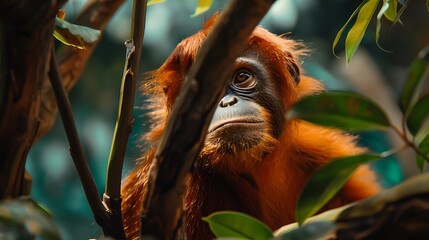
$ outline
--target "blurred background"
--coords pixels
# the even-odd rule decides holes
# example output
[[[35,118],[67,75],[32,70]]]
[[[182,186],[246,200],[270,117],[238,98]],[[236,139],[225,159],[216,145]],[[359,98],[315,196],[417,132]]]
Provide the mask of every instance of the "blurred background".
[[[400,114],[396,107],[397,97],[405,79],[408,65],[421,49],[429,43],[429,16],[424,1],[412,1],[402,17],[402,23],[392,27],[387,21],[382,21],[380,45],[389,52],[384,51],[375,44],[375,21],[371,23],[359,49],[347,67],[343,53],[344,45],[343,37],[336,49],[337,58],[333,55],[331,45],[337,33],[361,1],[327,0],[323,1],[311,0],[278,0],[260,24],[276,34],[288,33],[291,38],[303,41],[313,53],[302,60],[307,74],[319,79],[330,89],[345,89],[357,91],[370,97],[384,107],[391,115],[395,123],[400,123]],[[70,94],[79,133],[84,145],[91,169],[100,191],[100,197],[104,189],[107,162],[118,106],[118,101],[125,54],[124,41],[129,38],[132,2],[128,0],[115,15],[82,76]],[[27,163],[27,168],[33,179],[32,193],[35,199],[51,211],[64,239],[87,239],[96,237],[100,229],[95,223],[68,151],[68,144],[59,118],[53,130],[36,144],[30,153]],[[158,68],[178,43],[184,38],[196,32],[208,17],[228,2],[224,0],[216,0],[208,13],[192,18],[198,0],[169,0],[165,3],[149,6],[147,14],[146,30],[140,70],[143,82],[143,73]],[[414,174],[418,173],[412,152],[405,152],[394,157],[378,161],[372,166],[380,175],[380,181],[384,187],[389,187]],[[136,100],[134,128],[128,146],[124,175],[128,171],[136,159],[144,150],[138,137],[149,128],[145,114],[145,103],[139,92]],[[381,152],[399,145],[400,141],[391,133],[371,132],[360,133],[360,143],[374,151]],[[66,6],[67,20],[72,22],[86,1],[82,0],[69,0]]]

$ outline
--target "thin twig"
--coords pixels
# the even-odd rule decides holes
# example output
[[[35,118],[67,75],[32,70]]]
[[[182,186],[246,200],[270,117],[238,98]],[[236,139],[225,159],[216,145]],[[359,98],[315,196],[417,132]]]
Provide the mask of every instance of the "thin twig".
[[[148,190],[142,203],[141,222],[141,234],[159,239],[170,239],[180,237],[177,232],[182,228],[183,204],[183,197],[186,190],[186,178],[192,166],[200,151],[210,120],[213,115],[215,108],[224,91],[235,60],[244,49],[245,43],[253,30],[268,10],[274,1],[260,0],[231,0],[222,14],[198,53],[197,59],[192,66],[177,98],[151,166]]]
[[[137,76],[144,34],[146,13],[147,1],[145,0],[134,0],[133,17],[133,22],[131,31],[132,37],[131,35],[132,40],[127,41],[127,46],[126,61],[123,75],[119,108],[117,122],[112,143],[107,174],[106,193],[111,199],[120,199],[121,176],[126,149],[133,122],[133,110]]]
[[[416,153],[417,154],[421,156],[421,157],[425,159],[425,161],[429,162],[429,157],[425,154],[415,145],[414,141],[409,140],[406,134],[407,133],[402,132],[399,128],[395,126],[391,126],[394,131],[395,132],[399,135],[404,142],[405,144],[406,142],[407,146],[412,148]]]
[[[124,159],[129,136],[133,123],[133,114],[134,100],[136,85],[136,80],[143,42],[146,14],[147,0],[134,0],[133,15],[131,30],[131,40],[126,41],[126,60],[123,74],[119,107],[117,120],[114,133],[108,165],[105,193],[103,197],[103,202],[111,211],[109,224],[114,229],[112,233],[119,239],[125,239],[125,235],[121,215],[121,179]]]
[[[104,220],[107,219],[107,215],[106,208],[104,207],[98,194],[98,190],[91,173],[77,132],[69,100],[59,74],[55,58],[55,52],[53,46],[50,64],[49,77],[56,99],[58,108],[70,147],[70,152],[77,171],[82,183],[85,194],[96,221],[101,227]]]

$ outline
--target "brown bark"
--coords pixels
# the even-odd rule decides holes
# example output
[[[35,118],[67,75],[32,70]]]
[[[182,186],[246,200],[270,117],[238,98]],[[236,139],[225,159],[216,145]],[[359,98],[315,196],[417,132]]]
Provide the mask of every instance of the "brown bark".
[[[23,0],[19,1],[5,0],[0,3],[0,29],[1,33],[0,44],[1,53],[0,86],[2,90],[0,97],[0,199],[19,196],[23,194],[23,181],[26,157],[34,141],[41,137],[51,129],[56,119],[57,108],[53,92],[48,80],[48,74],[54,26],[55,15],[58,9],[65,1],[44,1],[40,0],[30,1]],[[62,48],[58,54],[58,61],[60,74],[67,91],[71,89],[77,81],[98,42],[86,45],[86,50],[79,50],[68,47]],[[89,1],[75,23],[103,30],[115,12],[123,2],[123,0],[95,0]]]
[[[401,199],[388,204],[379,212],[370,216],[359,218],[341,219],[337,220],[337,224],[344,224],[350,227],[338,230],[336,239],[341,240],[364,239],[394,240],[395,239],[426,239],[429,235],[429,193],[425,193]]]
[[[28,153],[33,143],[51,129],[55,121],[58,109],[53,90],[49,81],[49,77],[55,77],[57,88],[57,94],[62,89],[63,100],[68,98],[62,86],[63,84],[68,92],[77,81],[87,62],[98,42],[87,44],[84,51],[68,47],[63,47],[59,54],[59,75],[53,56],[53,36],[55,15],[64,1],[21,1],[4,1],[0,3],[0,45],[1,49],[0,54],[0,90],[0,199],[9,198],[15,198],[29,193],[29,179],[25,173],[25,164]],[[124,239],[122,227],[117,222],[120,217],[108,217],[102,204],[84,157],[78,156],[76,165],[79,174],[83,179],[84,189],[96,220],[107,236],[115,236],[119,239]],[[77,20],[78,24],[89,26],[103,31],[108,22],[124,0],[95,0],[89,1]],[[70,106],[66,109],[62,109],[70,112]]]
[[[2,71],[0,82],[4,90],[0,108],[0,199],[11,197],[16,197],[22,194],[25,160],[28,152],[37,134],[40,123],[39,115],[42,97],[42,86],[47,77],[49,66],[55,15],[61,2],[40,0],[28,1],[4,1],[0,2],[1,16],[1,47]]]

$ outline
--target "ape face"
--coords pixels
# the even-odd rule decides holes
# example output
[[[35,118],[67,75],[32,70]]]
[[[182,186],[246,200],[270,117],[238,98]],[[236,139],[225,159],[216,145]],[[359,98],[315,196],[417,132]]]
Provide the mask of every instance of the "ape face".
[[[285,124],[285,104],[281,94],[285,90],[282,84],[284,74],[278,72],[269,65],[269,59],[265,59],[263,54],[258,54],[250,48],[245,51],[242,56],[236,59],[230,80],[224,96],[220,101],[217,107],[209,127],[204,146],[201,154],[201,158],[208,158],[211,160],[205,162],[205,166],[213,165],[223,161],[227,158],[234,156],[246,161],[245,165],[260,161],[266,153],[270,152],[276,146],[279,136],[283,129]],[[236,163],[224,163],[228,165]]]
[[[220,101],[211,122],[206,140],[207,144],[214,144],[218,146],[217,153],[235,154],[239,152],[248,150],[256,146],[267,137],[277,138],[283,127],[284,118],[282,113],[284,109],[279,98],[276,96],[278,91],[274,88],[273,80],[267,70],[262,63],[261,60],[250,54],[247,54],[236,59],[233,73],[224,97]],[[277,113],[279,120],[272,116]]]
[[[204,144],[197,162],[198,166],[209,167],[218,171],[224,169],[235,171],[234,164],[241,169],[243,164],[250,167],[256,167],[255,162],[260,162],[266,154],[272,152],[277,144],[280,135],[284,135],[285,125],[284,111],[298,99],[297,89],[300,78],[299,67],[296,63],[298,58],[302,53],[298,49],[301,45],[295,41],[277,36],[261,28],[256,28],[247,42],[243,52],[235,61],[228,85],[224,95],[219,102],[207,132]],[[188,72],[210,30],[212,22],[206,28],[181,42],[162,66],[154,72],[149,92],[154,94],[153,114],[157,127],[147,137],[155,143],[160,137],[180,89],[181,84],[185,79]],[[238,165],[227,160],[227,158],[240,159]],[[220,169],[218,163],[223,163]]]

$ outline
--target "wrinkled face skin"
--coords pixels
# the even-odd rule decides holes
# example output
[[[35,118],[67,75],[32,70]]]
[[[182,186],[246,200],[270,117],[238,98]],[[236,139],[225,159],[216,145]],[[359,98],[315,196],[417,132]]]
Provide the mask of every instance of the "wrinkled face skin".
[[[219,103],[210,124],[201,156],[207,156],[214,155],[224,157],[229,155],[242,156],[242,158],[261,158],[263,154],[269,152],[275,145],[284,125],[285,120],[284,115],[285,108],[280,93],[281,85],[274,80],[275,77],[271,72],[264,64],[264,60],[259,58],[255,53],[248,51],[240,57],[236,59],[232,76],[225,94]]]

